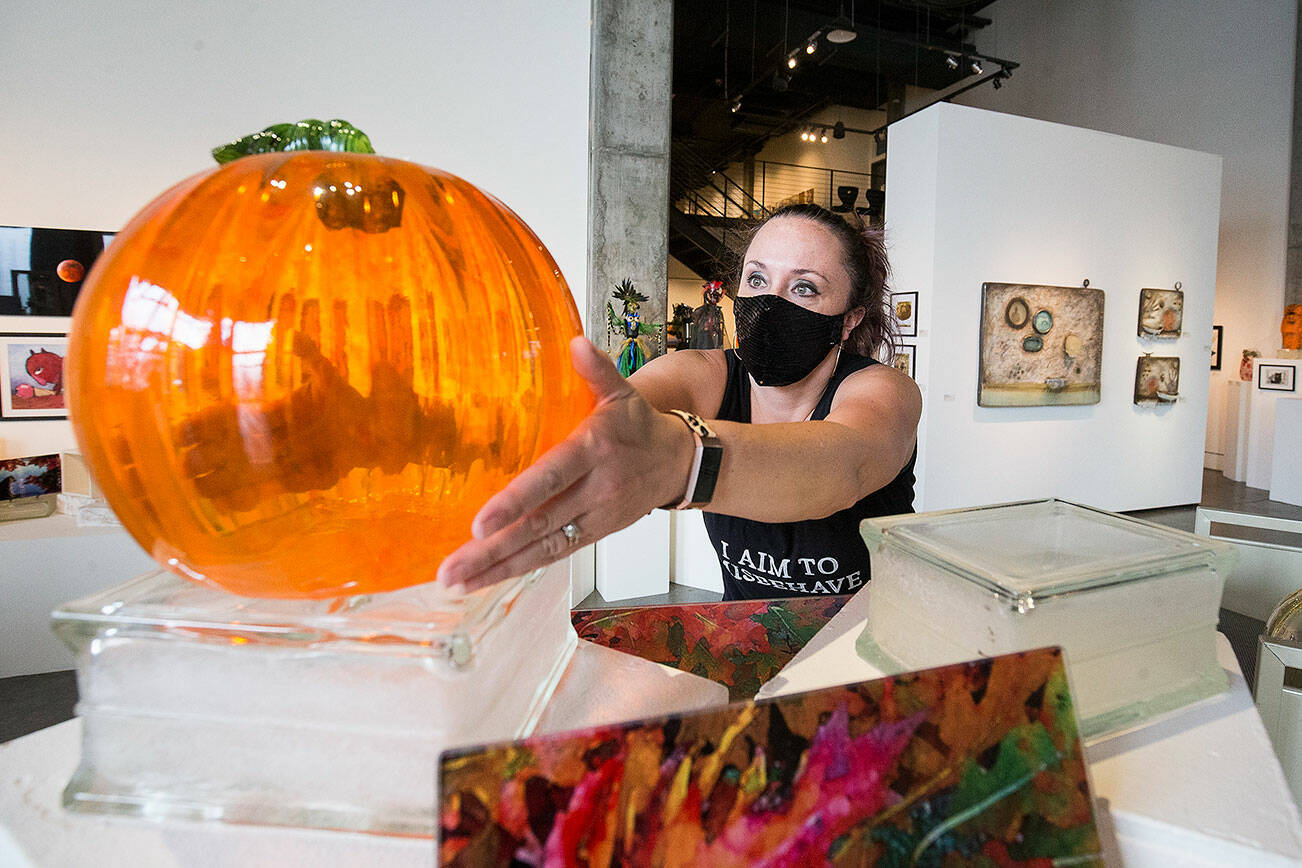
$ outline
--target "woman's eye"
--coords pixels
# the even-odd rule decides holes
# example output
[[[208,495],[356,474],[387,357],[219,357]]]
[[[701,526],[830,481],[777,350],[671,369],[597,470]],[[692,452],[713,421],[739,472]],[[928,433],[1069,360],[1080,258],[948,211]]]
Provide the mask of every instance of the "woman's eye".
[[[792,287],[793,294],[802,297],[811,297],[818,294],[817,289],[810,284],[806,283],[799,283]]]
[[[764,280],[763,276],[757,273],[753,273],[747,277],[747,285],[753,288],[761,288],[764,284]]]

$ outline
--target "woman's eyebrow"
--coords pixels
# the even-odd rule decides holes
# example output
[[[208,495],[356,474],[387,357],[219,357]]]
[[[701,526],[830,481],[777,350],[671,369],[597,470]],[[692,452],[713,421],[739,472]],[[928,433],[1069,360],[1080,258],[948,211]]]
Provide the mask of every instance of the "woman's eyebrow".
[[[827,279],[823,274],[813,269],[793,269],[792,273],[801,275],[812,274],[826,281]]]

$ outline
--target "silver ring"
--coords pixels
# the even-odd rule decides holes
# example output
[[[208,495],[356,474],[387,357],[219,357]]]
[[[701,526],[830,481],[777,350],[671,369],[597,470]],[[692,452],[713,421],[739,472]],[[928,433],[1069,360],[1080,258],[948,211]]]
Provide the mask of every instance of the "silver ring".
[[[561,533],[565,536],[568,545],[574,545],[578,540],[580,536],[580,531],[576,523],[572,521],[563,525],[560,529]]]

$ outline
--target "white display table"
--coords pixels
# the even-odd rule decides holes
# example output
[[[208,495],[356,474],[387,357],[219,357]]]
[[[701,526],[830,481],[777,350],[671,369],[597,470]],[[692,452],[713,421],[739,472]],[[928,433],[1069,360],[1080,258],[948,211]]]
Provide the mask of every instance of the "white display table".
[[[1126,868],[1181,866],[1254,866],[1302,866],[1302,822],[1227,639],[1218,635],[1218,658],[1230,681],[1229,691],[1175,712],[1141,727],[1085,744],[1094,796],[1107,804],[1121,859]],[[768,697],[879,677],[881,673],[857,655],[854,644],[867,622],[869,595],[861,593],[850,601],[759,695]],[[1108,826],[1108,817],[1099,816],[1101,826]]]

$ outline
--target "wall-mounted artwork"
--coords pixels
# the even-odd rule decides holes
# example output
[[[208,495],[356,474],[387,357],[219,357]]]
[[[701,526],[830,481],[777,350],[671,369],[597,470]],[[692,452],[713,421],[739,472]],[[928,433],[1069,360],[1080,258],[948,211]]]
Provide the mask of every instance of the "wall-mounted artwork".
[[[1179,357],[1160,357],[1145,355],[1138,358],[1135,382],[1134,403],[1144,405],[1167,404],[1177,401],[1179,387],[1180,361]]]
[[[70,316],[85,276],[112,236],[111,233],[85,230],[2,226],[0,230],[0,316]]]
[[[1059,648],[1046,648],[789,696],[691,713],[543,735],[503,744],[446,750],[439,761],[439,866],[563,866],[1052,865],[1103,866],[1101,848],[1072,699]]]
[[[63,386],[63,371],[68,341],[67,336],[60,334],[0,334],[0,384],[4,388],[0,395],[0,420],[9,421],[28,419],[58,419],[68,417]]]
[[[1221,370],[1222,365],[1221,362],[1223,343],[1223,326],[1217,325],[1213,326],[1211,357],[1211,370]]]
[[[905,344],[896,347],[894,356],[892,362],[894,367],[912,378],[916,379],[915,375],[916,367],[916,345]]]
[[[44,455],[0,460],[0,501],[8,501],[23,498],[58,493],[61,489],[61,467],[59,454]]]
[[[1104,297],[1103,290],[1090,288],[998,283],[984,283],[983,288],[978,405],[986,407],[1079,405],[1099,403],[1100,398]]]
[[[898,324],[899,335],[903,337],[917,336],[918,292],[892,293],[891,294],[892,309]]]
[[[1258,380],[1257,384],[1259,389],[1275,391],[1294,392],[1296,387],[1295,380],[1296,366],[1292,365],[1261,364],[1257,366]]]
[[[1158,338],[1175,338],[1180,336],[1182,328],[1183,310],[1183,292],[1179,289],[1170,290],[1149,288],[1143,288],[1140,295],[1138,329],[1138,336]]]

